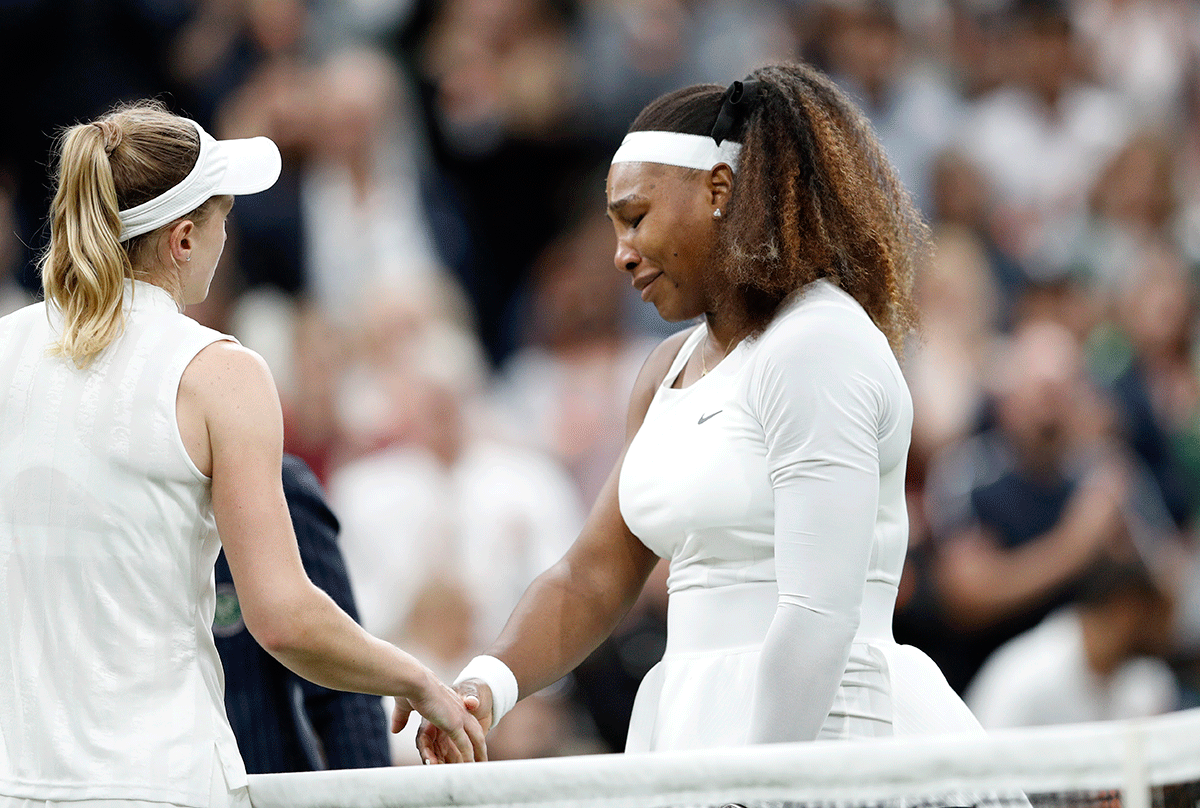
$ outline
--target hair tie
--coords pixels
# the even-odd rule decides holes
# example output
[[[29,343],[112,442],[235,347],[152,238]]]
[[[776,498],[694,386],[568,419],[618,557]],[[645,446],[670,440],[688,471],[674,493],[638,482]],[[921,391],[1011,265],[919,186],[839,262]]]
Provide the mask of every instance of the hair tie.
[[[123,137],[123,132],[120,127],[107,120],[93,122],[93,124],[101,133],[103,140],[103,147],[107,155],[111,155],[112,153],[122,141]]]
[[[720,110],[711,132],[712,137],[718,146],[730,136],[736,126],[747,118],[756,106],[761,86],[761,81],[747,78],[746,80],[733,82],[724,93]]]

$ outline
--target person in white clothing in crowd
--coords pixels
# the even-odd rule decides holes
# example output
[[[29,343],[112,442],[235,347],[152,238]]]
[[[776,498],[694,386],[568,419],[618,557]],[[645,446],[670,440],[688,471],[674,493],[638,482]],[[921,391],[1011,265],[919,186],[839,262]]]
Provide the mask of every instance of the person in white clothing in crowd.
[[[235,195],[269,188],[280,172],[280,152],[268,138],[216,141],[196,123],[142,101],[66,130],[61,141],[50,245],[41,267],[46,300],[0,319],[0,760],[0,807],[119,805],[248,806],[246,775],[223,708],[221,667],[211,632],[215,603],[213,565],[222,544],[237,587],[244,623],[261,645],[297,673],[327,687],[396,697],[393,729],[403,725],[414,708],[449,734],[448,753],[456,760],[486,758],[482,730],[460,697],[413,657],[365,632],[307,577],[302,566],[281,485],[282,431],[280,404],[269,370],[258,355],[182,314],[183,306],[204,300],[225,243],[225,222]]]
[[[532,584],[488,653],[471,661],[457,679],[460,692],[479,697],[475,712],[487,729],[516,702],[569,672],[612,630],[637,597],[659,556],[670,559],[667,649],[662,660],[643,680],[633,712],[626,751],[675,750],[818,739],[842,739],[983,730],[926,655],[891,638],[892,615],[909,532],[903,482],[912,421],[911,400],[896,358],[914,320],[911,276],[927,233],[859,110],[824,76],[803,65],[767,66],[727,88],[701,84],[665,95],[644,108],[614,157],[607,179],[608,211],[618,237],[614,263],[669,322],[702,317],[703,323],[665,340],[649,357],[632,393],[626,446],[580,535],[565,556]],[[426,722],[417,743],[429,762],[452,760],[445,734]]]
[[[1173,595],[1136,559],[1111,557],[1093,566],[1075,601],[1051,613],[1034,628],[1005,643],[989,657],[971,683],[963,698],[987,729],[1064,724],[1150,717],[1178,709],[1183,702],[1180,686],[1164,656],[1172,651],[1172,627]]]

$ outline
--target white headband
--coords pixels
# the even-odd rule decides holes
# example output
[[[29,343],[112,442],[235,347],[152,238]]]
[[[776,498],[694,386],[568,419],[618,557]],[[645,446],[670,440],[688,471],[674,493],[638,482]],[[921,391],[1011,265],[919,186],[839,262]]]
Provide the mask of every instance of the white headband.
[[[742,148],[741,144],[726,138],[719,147],[712,137],[661,131],[639,131],[627,134],[612,160],[613,164],[620,162],[650,162],[703,170],[709,170],[721,163],[725,163],[736,172],[738,159]]]
[[[281,172],[281,156],[275,143],[266,137],[217,141],[194,121],[187,120],[196,128],[200,142],[199,156],[194,167],[182,181],[159,196],[139,205],[119,212],[122,231],[118,240],[123,242],[156,229],[194,210],[211,197],[225,194],[240,195],[260,192],[273,185]]]

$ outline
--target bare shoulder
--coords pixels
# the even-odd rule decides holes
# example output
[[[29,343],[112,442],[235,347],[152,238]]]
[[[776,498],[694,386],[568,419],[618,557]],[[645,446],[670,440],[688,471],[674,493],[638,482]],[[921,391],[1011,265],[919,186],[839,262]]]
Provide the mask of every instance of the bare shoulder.
[[[181,380],[181,390],[205,397],[215,395],[221,398],[232,398],[244,393],[252,393],[266,386],[274,393],[274,382],[267,364],[259,354],[232,341],[222,340],[210,344],[197,353],[185,370]]]
[[[649,355],[636,379],[631,397],[627,428],[627,439],[631,439],[641,425],[655,392],[665,379],[670,368],[686,340],[695,328],[683,330],[663,340]]]
[[[189,407],[201,415],[211,433],[222,424],[254,428],[261,428],[282,419],[278,394],[270,369],[264,359],[257,353],[232,341],[217,341],[197,353],[185,370],[180,382],[179,397],[180,405]]]

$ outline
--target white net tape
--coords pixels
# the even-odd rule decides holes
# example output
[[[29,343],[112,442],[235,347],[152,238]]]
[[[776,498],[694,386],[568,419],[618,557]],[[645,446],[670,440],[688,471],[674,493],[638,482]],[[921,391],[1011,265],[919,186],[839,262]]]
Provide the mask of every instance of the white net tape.
[[[473,808],[717,808],[730,802],[745,805],[924,805],[1025,804],[1024,794],[1034,803],[1112,808],[1197,808],[1198,788],[1174,789],[1179,784],[1200,784],[1200,709],[1150,719],[1007,731],[984,736],[957,736],[777,745],[694,752],[588,756],[476,764],[251,776],[253,808],[394,808],[398,806],[469,806]],[[1040,799],[1036,795],[1079,795]]]

